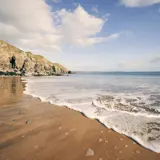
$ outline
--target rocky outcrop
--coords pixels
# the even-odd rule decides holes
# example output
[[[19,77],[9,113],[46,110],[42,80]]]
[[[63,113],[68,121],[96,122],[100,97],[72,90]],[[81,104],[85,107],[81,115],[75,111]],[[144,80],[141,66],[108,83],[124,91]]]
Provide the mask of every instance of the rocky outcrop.
[[[64,73],[68,73],[68,71],[66,68],[59,64],[48,61],[47,59],[40,55],[35,55],[30,52],[25,52],[5,42],[1,40],[0,41],[0,72],[2,73],[17,72],[18,75],[20,73],[18,73],[22,67],[24,63],[25,60],[26,62],[24,66],[25,70],[25,71],[27,75],[60,75]],[[14,55],[16,58],[16,63],[17,69],[15,70],[13,70],[10,63],[10,58]]]

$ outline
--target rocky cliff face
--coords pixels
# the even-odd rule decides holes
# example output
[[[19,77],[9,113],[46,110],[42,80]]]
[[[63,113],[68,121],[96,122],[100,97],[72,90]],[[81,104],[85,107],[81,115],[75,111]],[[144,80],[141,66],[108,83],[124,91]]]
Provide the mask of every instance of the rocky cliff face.
[[[57,73],[55,74],[67,73],[68,71],[66,68],[59,64],[48,61],[47,59],[40,55],[35,55],[30,52],[25,52],[5,42],[1,40],[0,41],[0,71],[3,72],[10,72],[14,70],[11,67],[10,61],[9,59],[14,55],[16,58],[16,65],[18,69],[17,68],[18,72],[22,67],[23,64],[26,59],[27,61],[25,65],[25,70],[27,74],[31,75],[35,74],[35,72],[40,75],[51,75]],[[36,67],[36,72],[35,69],[35,65]]]

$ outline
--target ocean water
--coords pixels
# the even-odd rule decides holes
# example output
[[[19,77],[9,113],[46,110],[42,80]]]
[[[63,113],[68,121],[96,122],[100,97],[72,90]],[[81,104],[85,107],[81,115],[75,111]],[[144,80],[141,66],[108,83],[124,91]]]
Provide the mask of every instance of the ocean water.
[[[129,136],[143,146],[153,151],[160,153],[160,72],[145,73],[135,73],[137,72],[128,73],[112,72],[108,73],[102,72],[98,72],[86,73],[81,72],[69,76],[55,77],[28,77],[24,79],[27,81],[26,89],[25,93],[39,98],[43,101],[47,101],[54,104],[61,106],[65,106],[71,109],[81,112],[86,116],[90,118],[97,119],[107,127],[112,129],[122,134]]]

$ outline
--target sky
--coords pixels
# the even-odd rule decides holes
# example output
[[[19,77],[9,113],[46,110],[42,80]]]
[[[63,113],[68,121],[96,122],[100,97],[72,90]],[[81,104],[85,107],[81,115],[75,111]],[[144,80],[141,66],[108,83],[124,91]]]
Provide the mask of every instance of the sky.
[[[19,0],[0,0],[0,39],[1,39],[16,46],[25,51],[31,51],[36,54],[40,54],[52,61],[62,64],[69,69],[75,71],[160,71],[160,0],[29,0],[25,1]]]

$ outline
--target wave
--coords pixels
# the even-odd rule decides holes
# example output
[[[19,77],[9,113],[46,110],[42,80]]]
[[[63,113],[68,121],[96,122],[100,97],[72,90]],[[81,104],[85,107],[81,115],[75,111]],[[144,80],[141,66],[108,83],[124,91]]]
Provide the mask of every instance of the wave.
[[[72,90],[69,91],[70,87],[62,89],[63,83],[60,84],[61,88],[53,88],[56,90],[52,91],[49,82],[57,83],[57,79],[52,80],[50,79],[47,81],[48,83],[41,83],[47,80],[33,79],[24,79],[28,82],[26,85],[26,89],[24,93],[31,95],[38,98],[42,101],[48,102],[60,106],[65,106],[69,108],[80,112],[84,115],[89,118],[96,119],[107,127],[112,129],[133,139],[146,148],[147,148],[160,154],[160,112],[159,107],[155,107],[160,105],[160,96],[158,92],[152,92],[152,94],[140,94],[134,93],[130,94],[122,92],[118,93],[118,92],[112,93],[114,92],[106,92],[102,94],[102,90],[98,94],[99,89],[95,90],[87,89],[88,90],[83,89],[82,95],[80,89],[78,94],[76,89],[75,91],[76,86],[74,87],[72,86]],[[93,95],[93,91],[97,93]],[[39,83],[35,83],[39,80]]]
[[[93,104],[99,107],[101,106],[102,107],[108,110],[123,112],[137,116],[140,115],[148,117],[153,117],[157,118],[160,116],[160,112],[158,109],[154,108],[150,108],[149,106],[160,105],[160,95],[152,95],[147,98],[141,97],[133,97],[133,95],[131,96],[118,96],[102,95],[104,96],[99,96],[94,102],[93,100]],[[156,97],[157,98],[153,100],[155,101],[151,101],[151,96],[152,98]]]

